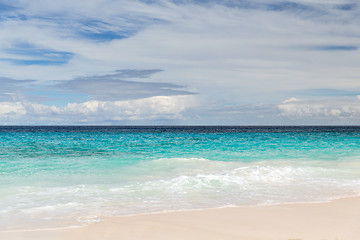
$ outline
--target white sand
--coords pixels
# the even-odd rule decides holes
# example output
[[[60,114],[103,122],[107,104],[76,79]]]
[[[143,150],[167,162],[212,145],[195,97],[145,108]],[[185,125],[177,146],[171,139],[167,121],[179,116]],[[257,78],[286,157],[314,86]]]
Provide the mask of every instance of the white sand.
[[[120,239],[129,240],[135,239],[172,240],[178,239],[195,240],[228,240],[232,239],[251,240],[349,240],[360,240],[360,198],[346,198],[327,203],[288,204],[268,206],[246,207],[229,208],[205,210],[142,215],[127,217],[116,217],[106,218],[101,222],[92,224],[85,227],[74,229],[50,230],[42,230],[27,232],[16,232],[0,233],[0,240],[21,240],[25,239],[38,240],[116,240]]]

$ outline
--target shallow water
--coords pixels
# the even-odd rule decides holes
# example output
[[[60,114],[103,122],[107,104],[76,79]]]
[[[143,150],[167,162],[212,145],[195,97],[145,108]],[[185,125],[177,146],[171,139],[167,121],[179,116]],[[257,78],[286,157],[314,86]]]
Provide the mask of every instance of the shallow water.
[[[127,215],[131,214],[230,206],[301,202],[326,201],[336,198],[348,196],[356,196],[360,194],[360,127],[355,127],[0,127],[0,229],[9,229],[69,226],[98,221],[100,216]]]

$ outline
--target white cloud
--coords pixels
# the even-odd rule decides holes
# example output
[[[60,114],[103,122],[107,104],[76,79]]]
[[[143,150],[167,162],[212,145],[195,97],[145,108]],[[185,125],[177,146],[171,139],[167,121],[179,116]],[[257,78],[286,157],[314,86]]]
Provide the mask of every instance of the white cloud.
[[[137,121],[146,120],[178,120],[183,118],[183,113],[190,108],[196,106],[196,100],[194,96],[158,96],[154,97],[140,99],[124,101],[99,101],[93,100],[80,103],[69,103],[63,107],[49,106],[41,104],[32,103],[26,100],[15,102],[0,102],[0,123],[7,124],[17,124],[21,123],[32,124],[60,124],[83,123],[121,123],[121,121],[133,120]]]
[[[15,2],[19,8],[1,18],[0,27],[0,58],[7,59],[15,56],[6,51],[16,43],[26,42],[41,49],[73,53],[73,57],[67,64],[57,65],[38,65],[20,66],[5,60],[0,60],[0,76],[15,79],[35,79],[46,83],[53,80],[72,80],[79,76],[103,75],[118,69],[163,69],[164,71],[145,81],[186,86],[189,92],[197,92],[207,105],[210,101],[217,102],[221,107],[260,104],[271,104],[280,102],[294,92],[309,89],[329,88],[333,89],[354,90],[360,89],[359,79],[360,73],[358,64],[360,60],[359,47],[360,29],[358,25],[360,21],[359,6],[349,11],[336,9],[335,4],[356,3],[356,1],[331,0],[327,1],[295,0],[290,2],[309,5],[309,9],[296,9],[296,4],[283,11],[270,11],[263,7],[255,8],[230,7],[225,4],[240,4],[244,2],[255,4],[285,3],[286,1],[271,0],[237,1],[199,1],[195,4],[188,0],[179,5],[167,0],[151,1],[121,0],[56,1],[38,0],[31,1],[21,0]],[[39,114],[45,119],[47,113],[55,121],[65,115],[71,116],[68,121],[83,119],[90,121],[109,119],[133,119],[178,118],[187,114],[185,110],[178,112],[155,97],[155,104],[162,111],[157,113],[155,107],[151,108],[150,98],[146,98],[146,104],[140,101],[117,105],[105,98],[101,98],[97,95],[92,102],[76,103],[69,103],[66,107],[38,105],[31,104],[25,108],[24,102],[14,102],[14,106],[3,104],[3,109],[12,109],[20,114],[20,108],[16,111],[16,103],[24,107],[27,116]],[[340,119],[353,116],[356,111],[356,105],[344,103],[343,109],[334,99],[333,109],[324,101],[303,101],[292,99],[279,104],[280,117],[295,119],[300,117],[315,118],[327,117]],[[81,32],[100,33],[104,30],[117,33],[124,33],[125,38],[105,41],[98,41],[82,35]],[[328,50],[333,46],[337,47],[351,50],[339,51]],[[207,123],[217,120],[216,110]],[[265,122],[269,114],[262,114],[259,109],[256,116],[264,116]],[[10,111],[4,110],[3,116],[11,116]],[[0,96],[3,101],[10,101],[8,96]],[[177,102],[180,110],[184,106]]]
[[[356,97],[332,98],[319,100],[291,98],[278,104],[256,105],[237,105],[224,107],[220,102],[207,102],[195,95],[184,95],[182,96],[158,96],[140,99],[121,101],[102,101],[94,100],[77,103],[69,103],[63,107],[51,106],[30,102],[26,100],[19,100],[15,102],[0,102],[0,124],[145,124],[150,122],[158,124],[166,123],[177,124],[213,124],[254,125],[285,124],[289,125],[306,124],[360,124],[360,99]]]
[[[287,103],[297,102],[301,101],[301,100],[294,97],[291,98],[283,101],[282,103],[286,104]]]
[[[338,85],[339,67],[346,71],[347,75],[359,75],[354,64],[359,61],[358,53],[350,52],[333,57],[333,53],[315,52],[308,53],[293,47],[316,44],[357,44],[360,30],[357,26],[358,15],[348,11],[332,13],[330,7],[333,2],[327,4],[319,2],[315,4],[317,8],[323,7],[324,14],[312,17],[311,12],[305,17],[298,12],[294,14],[283,12],[272,12],[254,9],[229,8],[218,4],[210,5],[174,4],[169,1],[157,1],[153,4],[146,4],[139,1],[60,1],[23,1],[24,9],[20,12],[33,17],[47,15],[51,19],[8,20],[2,23],[0,34],[5,37],[1,40],[1,46],[8,46],[16,40],[28,41],[36,45],[60,51],[72,52],[76,55],[67,66],[41,66],[23,67],[23,71],[14,71],[19,66],[9,66],[0,70],[6,76],[18,79],[30,77],[36,79],[70,79],[77,75],[95,75],[121,68],[160,68],[165,70],[164,75],[176,83],[193,83],[198,89],[209,81],[217,86],[210,89],[212,92],[224,94],[229,86],[231,91],[238,94],[237,88],[253,89],[257,84],[266,84],[269,90],[274,90],[274,86],[283,89],[315,88],[320,87],[331,78],[330,85]],[[124,19],[120,17],[129,15],[146,18],[146,27],[130,38],[98,43],[82,37],[74,38],[69,32],[81,29],[73,27],[83,21],[91,19],[106,23],[106,26],[118,31],[122,29],[122,25],[133,24],[134,19]],[[347,78],[347,85],[351,87],[355,83]],[[154,17],[164,21],[160,23],[153,23]],[[294,1],[302,3],[313,4],[309,1]],[[303,85],[292,84],[303,80]],[[327,66],[337,66],[333,71]],[[329,18],[340,22],[328,22]],[[318,81],[312,81],[316,77]]]
[[[194,101],[190,96],[178,96],[174,97],[164,96],[157,96],[155,97],[145,98],[141,99],[124,101],[98,101],[94,100],[81,103],[71,103],[65,106],[60,112],[66,114],[70,114],[97,117],[104,119],[108,118],[110,120],[136,120],[165,118],[168,119],[174,119],[181,118],[183,113]]]
[[[285,117],[296,120],[297,119],[309,119],[307,120],[326,119],[327,121],[346,120],[351,121],[355,123],[360,121],[360,101],[358,97],[352,98],[347,97],[345,98],[328,99],[316,100],[303,100],[297,99],[294,102],[294,98],[284,101],[278,105],[279,110],[281,111],[280,116]]]
[[[0,105],[0,117],[3,116],[14,118],[16,118],[26,114],[26,110],[22,103],[20,102],[1,102]]]

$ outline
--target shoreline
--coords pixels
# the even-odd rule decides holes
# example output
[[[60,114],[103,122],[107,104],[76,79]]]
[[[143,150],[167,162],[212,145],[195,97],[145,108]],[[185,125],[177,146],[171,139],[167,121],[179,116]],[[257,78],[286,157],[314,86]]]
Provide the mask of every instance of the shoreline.
[[[48,231],[65,230],[83,228],[97,223],[101,223],[107,219],[116,218],[130,218],[134,217],[168,214],[172,214],[186,212],[211,211],[223,209],[250,208],[262,207],[271,206],[294,205],[303,204],[315,204],[330,203],[334,201],[345,199],[354,199],[359,198],[360,200],[360,195],[356,195],[350,196],[337,197],[326,200],[313,201],[297,202],[270,203],[266,203],[243,205],[228,205],[217,207],[185,209],[171,210],[167,210],[155,212],[150,212],[136,213],[123,215],[91,216],[87,216],[98,220],[69,225],[45,227],[40,224],[38,228],[34,227],[22,228],[15,228],[4,230],[6,229],[0,229],[0,237],[1,233],[24,232]]]
[[[329,202],[295,203],[251,206],[177,211],[161,213],[142,214],[129,216],[109,217],[101,218],[102,221],[79,227],[56,229],[37,229],[29,231],[0,232],[0,239],[17,240],[71,240],[84,239],[88,240],[103,239],[128,239],[155,239],[222,239],[277,240],[281,239],[290,240],[324,240],[347,240],[358,239],[360,234],[359,224],[360,220],[360,197],[348,197],[334,200]]]

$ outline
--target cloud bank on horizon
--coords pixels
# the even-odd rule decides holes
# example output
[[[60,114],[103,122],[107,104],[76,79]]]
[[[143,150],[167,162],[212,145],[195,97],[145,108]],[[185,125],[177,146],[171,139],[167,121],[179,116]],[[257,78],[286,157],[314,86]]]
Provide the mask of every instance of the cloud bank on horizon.
[[[16,0],[12,1],[0,0],[0,124],[236,124],[240,125],[273,124],[360,124],[360,3],[356,0],[179,0],[92,0],[84,1]]]

